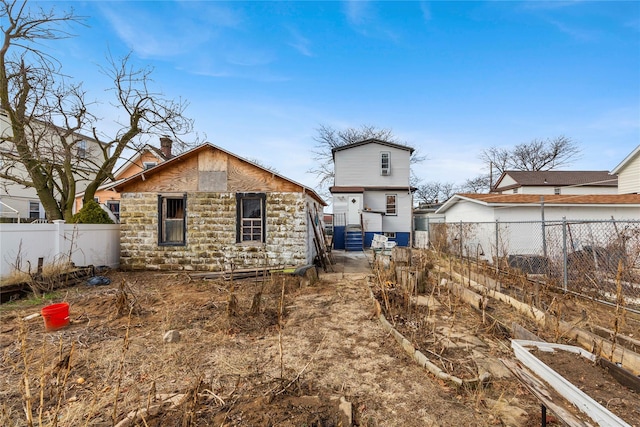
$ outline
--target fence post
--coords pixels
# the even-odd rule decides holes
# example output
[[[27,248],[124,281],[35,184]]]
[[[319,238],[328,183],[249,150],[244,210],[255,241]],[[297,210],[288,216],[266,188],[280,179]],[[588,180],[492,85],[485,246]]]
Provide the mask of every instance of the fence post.
[[[460,239],[459,248],[460,258],[462,261],[463,253],[463,239],[462,235],[463,231],[463,222],[461,219],[460,224],[459,235]]]
[[[64,248],[65,232],[64,228],[65,222],[64,220],[52,220],[55,225],[54,248],[54,259],[60,259],[60,257],[63,252]]]
[[[499,271],[499,221],[497,218],[495,221],[495,240],[496,256],[495,263],[496,275]]]
[[[541,219],[542,241],[542,245],[543,255],[546,260],[547,257],[547,251],[545,227],[544,201],[544,196],[540,196],[541,210]]]
[[[427,249],[431,247],[431,243],[430,245],[431,240],[430,221],[428,215],[426,218],[426,227],[427,237],[426,248],[424,249]]]
[[[566,217],[563,217],[562,224],[563,248],[563,290],[567,293],[568,285],[568,263],[567,240],[567,226]]]

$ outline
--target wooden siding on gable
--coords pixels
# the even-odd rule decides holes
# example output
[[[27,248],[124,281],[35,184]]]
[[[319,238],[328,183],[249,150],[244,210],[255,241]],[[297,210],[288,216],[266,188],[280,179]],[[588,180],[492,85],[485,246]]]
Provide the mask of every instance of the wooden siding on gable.
[[[141,178],[124,183],[119,190],[126,193],[147,192],[263,192],[304,192],[303,187],[223,151],[212,148],[198,151],[193,155],[174,159],[153,172],[141,174]]]

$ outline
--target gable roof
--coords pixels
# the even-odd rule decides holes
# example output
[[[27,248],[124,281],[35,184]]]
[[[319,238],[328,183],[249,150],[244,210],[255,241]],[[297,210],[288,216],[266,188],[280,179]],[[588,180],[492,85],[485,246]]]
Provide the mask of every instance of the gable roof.
[[[143,154],[147,151],[158,157],[162,162],[167,160],[167,158],[161,150],[155,147],[148,144],[143,145],[136,153],[125,161],[113,174],[115,180],[117,181],[119,177],[130,165],[134,164],[141,158]]]
[[[618,183],[617,176],[612,175],[607,171],[524,171],[511,170],[504,171],[494,186],[493,190],[506,190],[524,186],[551,186],[555,187],[578,186],[617,187]],[[499,188],[502,181],[507,176],[511,177],[518,184],[512,184]]]
[[[637,206],[640,210],[640,194],[607,194],[585,195],[547,195],[525,194],[465,194],[463,193],[454,195],[437,210],[436,213],[443,213],[457,203],[462,202],[469,202],[489,207],[522,206],[534,206],[539,207],[544,200],[544,206]]]
[[[632,162],[634,158],[640,156],[640,145],[638,145],[626,158],[611,171],[612,174],[619,174],[626,166]]]
[[[341,151],[373,143],[393,148],[409,151],[411,155],[415,150],[414,148],[409,146],[381,140],[374,138],[371,138],[360,141],[343,145],[332,149],[332,156],[335,156],[336,151]]]
[[[327,206],[327,204],[314,190],[310,188],[250,161],[236,155],[209,142],[206,142],[198,146],[179,155],[173,157],[147,170],[138,173],[116,184],[112,187],[117,191],[120,192],[129,184],[139,181],[143,181],[154,175],[166,170],[181,163],[187,159],[196,156],[201,152],[205,150],[217,150],[224,153],[229,156],[233,157],[256,168],[264,171],[301,188],[303,192],[308,194],[323,206]]]

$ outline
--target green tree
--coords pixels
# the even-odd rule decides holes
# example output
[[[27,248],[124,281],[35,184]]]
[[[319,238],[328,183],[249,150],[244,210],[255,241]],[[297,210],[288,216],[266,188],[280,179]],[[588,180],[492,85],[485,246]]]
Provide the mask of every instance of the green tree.
[[[97,202],[92,200],[86,203],[85,203],[81,210],[73,216],[73,223],[94,224],[113,224],[113,221],[105,210],[103,210]]]

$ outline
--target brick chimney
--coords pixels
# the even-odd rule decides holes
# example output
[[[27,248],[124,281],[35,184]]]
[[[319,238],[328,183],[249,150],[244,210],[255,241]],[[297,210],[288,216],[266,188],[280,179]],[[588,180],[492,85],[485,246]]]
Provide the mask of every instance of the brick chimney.
[[[172,150],[172,146],[173,142],[171,138],[167,136],[162,136],[164,137],[160,137],[160,147],[162,152],[166,159],[169,159],[173,157]]]

